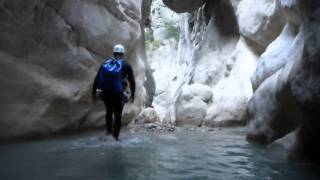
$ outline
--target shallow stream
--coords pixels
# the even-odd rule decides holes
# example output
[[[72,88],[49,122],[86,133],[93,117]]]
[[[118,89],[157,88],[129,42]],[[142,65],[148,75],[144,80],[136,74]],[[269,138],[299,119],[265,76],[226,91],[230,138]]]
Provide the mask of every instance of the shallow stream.
[[[211,131],[213,132],[191,131],[181,130],[173,134],[157,134],[141,131],[133,133],[125,130],[121,135],[121,143],[116,142],[110,137],[105,137],[102,132],[90,133],[46,140],[5,144],[0,145],[0,180],[23,179],[37,179],[41,180],[58,179],[169,179],[213,179],[220,180],[253,179],[263,180],[276,179],[320,179],[320,170],[312,165],[290,162],[284,159],[281,154],[274,153],[265,147],[248,143],[245,139],[243,128],[233,128]]]

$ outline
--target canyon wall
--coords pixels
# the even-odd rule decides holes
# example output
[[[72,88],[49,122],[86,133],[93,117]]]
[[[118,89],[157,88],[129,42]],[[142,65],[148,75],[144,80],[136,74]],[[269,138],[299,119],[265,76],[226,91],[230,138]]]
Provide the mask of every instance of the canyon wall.
[[[319,161],[319,149],[315,147],[319,142],[318,124],[319,106],[319,70],[318,65],[319,61],[319,21],[320,3],[314,0],[305,1],[291,0],[263,0],[259,1],[251,0],[186,1],[182,3],[175,0],[163,0],[166,5],[186,18],[185,23],[188,28],[181,27],[181,36],[180,41],[189,43],[180,44],[180,50],[190,49],[194,50],[186,62],[187,66],[185,69],[176,69],[185,71],[173,96],[175,100],[171,112],[170,120],[178,125],[205,126],[214,127],[223,125],[242,124],[248,124],[247,136],[248,140],[267,144],[271,147],[286,150],[285,154],[292,158],[300,155],[305,158]]]
[[[97,71],[104,59],[112,55],[112,47],[116,44],[123,44],[127,50],[126,59],[133,67],[137,86],[135,103],[126,105],[124,112],[124,121],[128,122],[138,115],[147,101],[147,93],[152,95],[152,90],[146,90],[145,86],[152,87],[153,83],[150,69],[146,63],[144,47],[144,26],[149,13],[151,1],[147,0],[112,0],[108,1],[100,0],[60,0],[56,1],[38,0],[18,0],[14,1],[0,0],[0,92],[0,138],[13,137],[21,137],[29,135],[46,134],[82,128],[95,127],[101,127],[104,123],[104,108],[101,102],[95,103],[91,101],[91,87]]]
[[[244,12],[236,9],[241,6],[238,1],[186,1],[182,3],[179,1],[164,0],[163,3],[179,14],[179,19],[176,18],[175,22],[179,23],[180,37],[176,48],[172,56],[160,57],[149,56],[148,60],[152,64],[158,64],[153,67],[157,87],[154,105],[156,111],[160,114],[160,118],[164,122],[173,123],[179,126],[202,126],[211,127],[237,125],[245,124],[247,117],[247,104],[253,92],[251,87],[250,76],[254,73],[259,55],[256,49],[252,48],[252,43],[248,43],[248,39],[240,34],[240,29],[245,29],[253,25],[248,23],[241,26],[238,25],[238,20],[240,16],[244,16]],[[159,49],[167,47],[165,42]],[[254,27],[257,29],[261,27]]]

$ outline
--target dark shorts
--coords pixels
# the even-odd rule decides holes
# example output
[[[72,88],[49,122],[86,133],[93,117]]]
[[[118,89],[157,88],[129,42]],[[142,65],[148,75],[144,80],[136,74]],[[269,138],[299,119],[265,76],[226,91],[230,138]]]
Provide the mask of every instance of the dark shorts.
[[[119,92],[103,92],[102,99],[106,104],[115,105],[123,105],[123,93]]]

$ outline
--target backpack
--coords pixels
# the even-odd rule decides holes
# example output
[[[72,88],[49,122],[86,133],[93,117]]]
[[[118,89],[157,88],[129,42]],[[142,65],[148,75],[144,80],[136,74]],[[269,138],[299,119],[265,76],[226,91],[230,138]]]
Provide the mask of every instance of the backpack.
[[[123,78],[123,67],[124,63],[123,60],[110,59],[103,63],[103,64],[99,73],[99,77],[98,88],[103,90],[103,92],[119,92],[123,93],[124,89]]]

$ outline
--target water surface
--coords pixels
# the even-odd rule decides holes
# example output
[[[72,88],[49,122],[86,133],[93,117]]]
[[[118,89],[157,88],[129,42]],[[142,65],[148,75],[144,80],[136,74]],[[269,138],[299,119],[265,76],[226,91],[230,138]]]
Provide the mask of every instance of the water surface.
[[[0,180],[23,179],[37,179],[41,180],[60,179],[154,179],[215,179],[219,180],[252,179],[262,180],[277,179],[320,179],[319,169],[311,165],[289,162],[284,159],[281,154],[275,153],[262,146],[250,144],[245,140],[243,128],[216,130],[212,132],[205,132],[197,131],[189,132],[181,130],[173,134],[154,134],[141,131],[135,133],[125,132],[121,134],[121,143],[116,142],[110,137],[105,137],[102,132],[39,141],[5,144],[0,145]]]

